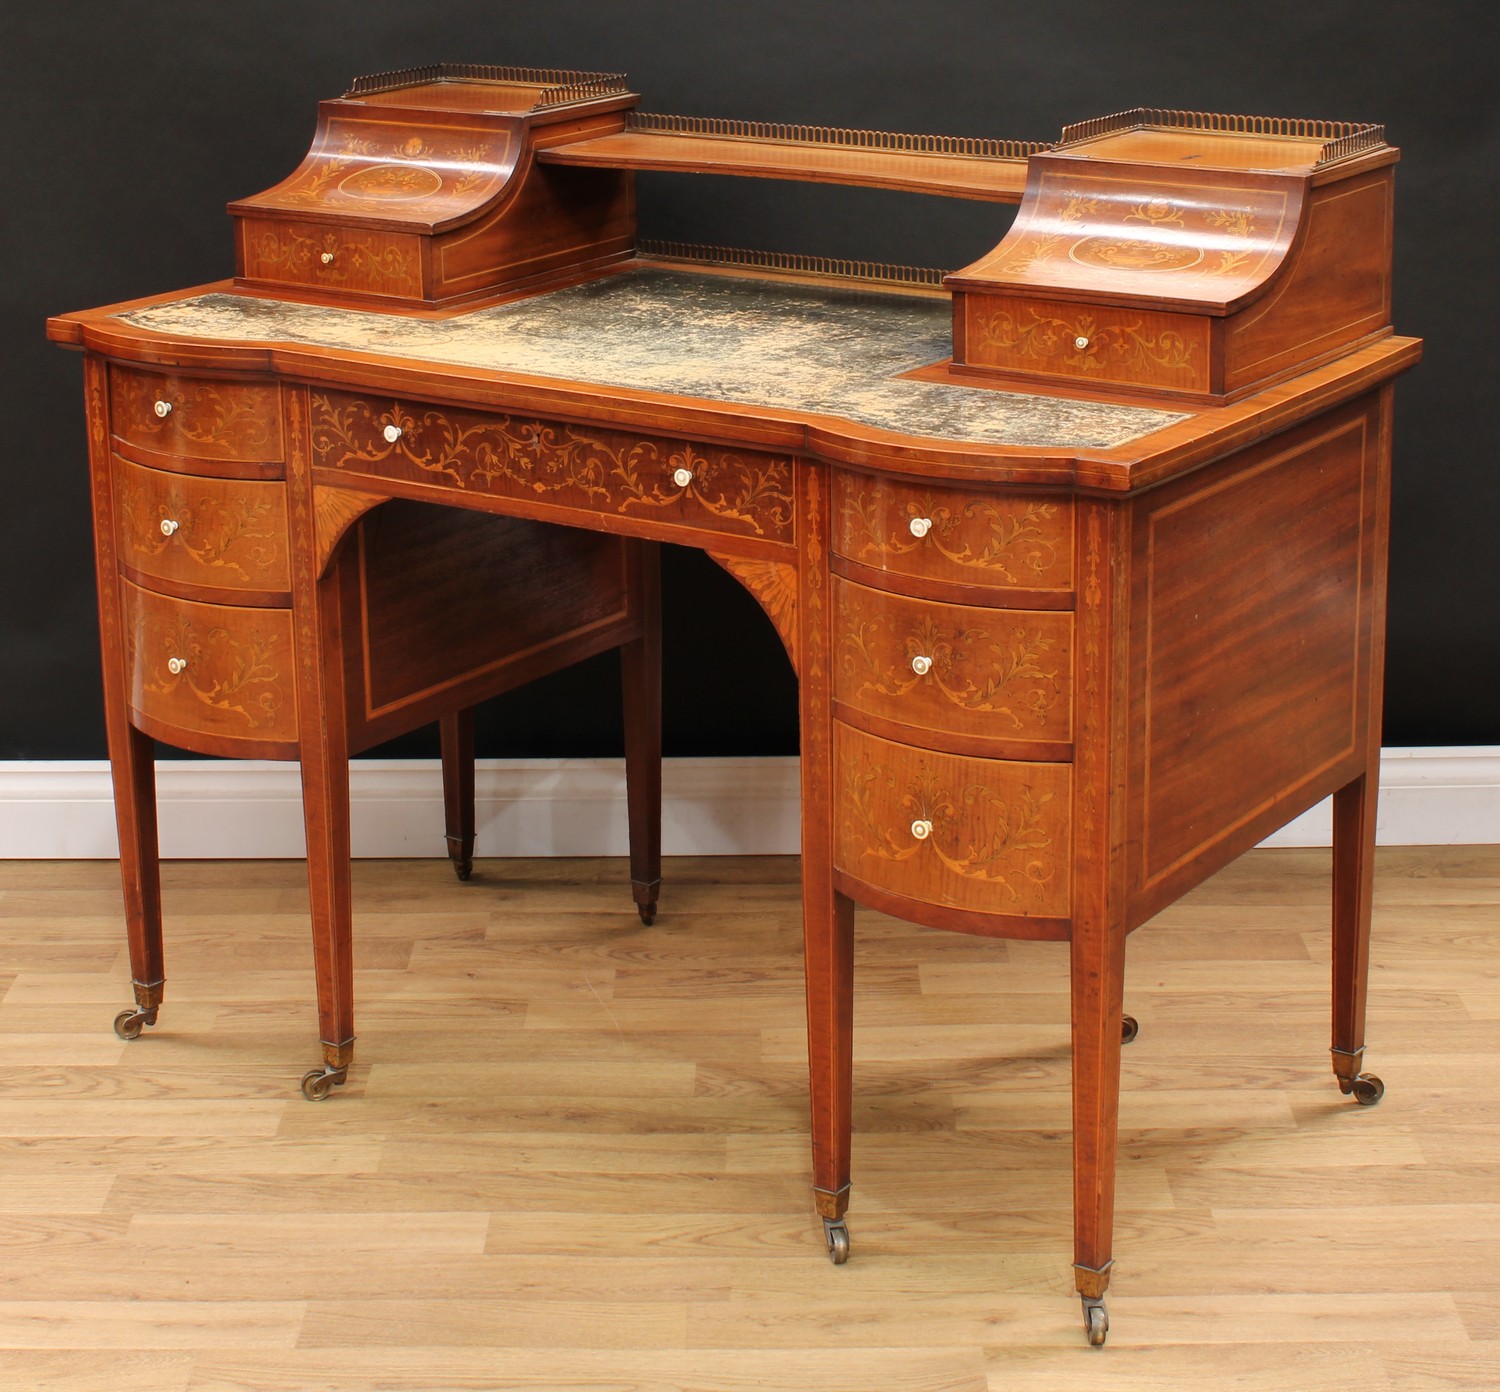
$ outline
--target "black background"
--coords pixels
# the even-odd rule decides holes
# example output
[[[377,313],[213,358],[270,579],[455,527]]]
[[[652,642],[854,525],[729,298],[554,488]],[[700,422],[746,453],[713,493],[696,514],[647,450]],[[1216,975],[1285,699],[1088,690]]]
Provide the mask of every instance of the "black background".
[[[44,316],[219,279],[233,272],[227,202],[278,182],[306,152],[319,99],[340,94],[354,75],[440,60],[627,71],[645,110],[948,134],[1055,140],[1063,124],[1137,105],[1382,122],[1400,148],[1394,325],[1427,340],[1426,361],[1399,384],[1385,743],[1399,745],[1500,743],[1500,479],[1491,410],[1500,323],[1495,266],[1500,137],[1495,6],[1488,4],[1018,4],[1006,3],[723,4],[351,0],[6,2],[0,22],[0,442],[4,483],[0,540],[0,759],[92,758],[104,755],[78,358],[43,342]],[[763,181],[644,175],[640,185],[642,235],[956,268],[992,247],[1012,216],[1005,206]],[[665,565],[668,754],[778,754],[796,750],[794,683],[775,636],[754,603],[704,556],[670,549]],[[619,746],[615,661],[605,657],[493,704],[481,719],[480,754],[558,756],[614,753]],[[434,742],[416,735],[399,752],[433,754]]]

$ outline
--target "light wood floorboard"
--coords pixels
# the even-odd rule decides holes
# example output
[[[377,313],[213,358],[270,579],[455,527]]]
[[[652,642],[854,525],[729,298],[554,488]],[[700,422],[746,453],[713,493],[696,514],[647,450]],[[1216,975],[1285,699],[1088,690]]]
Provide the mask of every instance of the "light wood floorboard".
[[[619,861],[483,861],[464,885],[440,862],[362,862],[355,867],[359,1040],[351,1081],[321,1106],[302,1101],[296,1084],[317,1053],[303,869],[298,863],[178,863],[164,868],[169,983],[159,1026],[128,1046],[109,1031],[129,992],[115,865],[0,861],[0,1389],[190,1392],[561,1392],[1180,1392],[1496,1392],[1500,1379],[1500,848],[1383,849],[1378,858],[1368,1064],[1388,1085],[1380,1107],[1360,1109],[1339,1095],[1328,1064],[1328,855],[1313,851],[1252,852],[1131,938],[1126,1003],[1143,1028],[1125,1056],[1112,1331],[1104,1351],[1085,1348],[1071,1279],[1066,949],[1057,944],[984,941],[858,913],[853,1259],[831,1267],[810,1205],[797,863],[786,859],[670,861],[657,924],[639,925]]]

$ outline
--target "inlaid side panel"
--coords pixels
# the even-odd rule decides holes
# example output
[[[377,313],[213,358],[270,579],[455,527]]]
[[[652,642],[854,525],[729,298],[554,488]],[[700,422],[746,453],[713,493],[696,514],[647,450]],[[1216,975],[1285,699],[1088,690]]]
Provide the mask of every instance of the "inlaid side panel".
[[[294,744],[297,737],[291,614],[289,610],[248,608],[193,602],[155,594],[121,580],[122,612],[131,705],[155,725],[151,732],[193,749],[195,733],[221,739]]]
[[[111,365],[109,372],[111,426],[115,435],[130,444],[163,454],[240,462],[279,462],[285,458],[277,390],[273,385],[179,376]]]
[[[1289,817],[1328,790],[1318,785],[1359,751],[1368,714],[1357,677],[1370,634],[1377,434],[1367,400],[1242,452],[1219,465],[1142,497],[1135,506],[1132,564],[1131,777],[1140,795],[1131,797],[1136,892],[1150,893],[1216,847],[1236,845],[1240,832],[1278,803]]]
[[[972,494],[956,489],[907,484],[839,470],[834,472],[833,497],[834,550],[839,556],[872,569],[972,586],[1007,587],[1067,593],[1073,584],[1073,510],[1065,499],[1002,493]]]
[[[202,478],[144,468],[116,456],[114,460],[116,515],[121,561],[153,578],[241,590],[289,590],[290,577],[284,484],[278,481]]]
[[[846,874],[894,894],[938,905],[991,913],[1066,918],[1070,901],[1070,766],[959,757],[893,743],[840,724],[835,726],[835,866]]]
[[[836,644],[835,699],[864,713],[909,727],[958,733],[982,739],[1065,742],[1071,737],[1070,686],[1072,615],[1066,611],[989,609],[906,598],[834,578]]]
[[[331,392],[311,394],[314,464],[356,476],[368,471],[386,479],[429,484],[473,494],[512,497],[540,504],[681,522],[704,529],[790,543],[793,523],[792,459],[751,451],[737,451],[598,427]]]

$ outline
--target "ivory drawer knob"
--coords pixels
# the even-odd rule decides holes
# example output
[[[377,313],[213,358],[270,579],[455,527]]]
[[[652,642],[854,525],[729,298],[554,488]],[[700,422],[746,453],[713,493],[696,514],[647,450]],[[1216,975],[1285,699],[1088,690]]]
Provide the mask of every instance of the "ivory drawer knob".
[[[170,518],[164,518],[160,524],[160,530],[162,535],[166,537],[170,537],[178,531],[180,526],[179,522]]]
[[[916,655],[911,660],[911,669],[919,676],[926,675],[932,668],[932,658],[925,655]]]
[[[925,517],[913,517],[909,523],[909,529],[912,535],[919,539],[923,538],[930,532],[932,525],[932,519]]]
[[[931,836],[933,829],[933,823],[927,819],[918,819],[912,822],[910,830],[913,837],[918,840],[926,840]]]
[[[330,250],[321,253],[320,258],[321,263],[326,266],[332,265],[335,259],[335,253]]]
[[[394,443],[400,439],[404,433],[403,428],[394,424],[388,424],[383,429],[383,437],[387,443]]]
[[[172,403],[164,399],[159,399],[154,402],[153,411],[158,418],[165,418],[170,414],[173,408]]]
[[[680,488],[686,488],[691,484],[693,477],[692,471],[685,467],[678,467],[673,474],[673,480],[676,486]]]
[[[1074,344],[1076,350],[1081,351],[1087,349],[1090,343],[1090,339],[1086,336],[1079,336],[1075,337]]]
[[[187,660],[181,657],[175,656],[170,658],[167,664],[169,672],[174,675],[178,675],[186,669],[187,665]]]

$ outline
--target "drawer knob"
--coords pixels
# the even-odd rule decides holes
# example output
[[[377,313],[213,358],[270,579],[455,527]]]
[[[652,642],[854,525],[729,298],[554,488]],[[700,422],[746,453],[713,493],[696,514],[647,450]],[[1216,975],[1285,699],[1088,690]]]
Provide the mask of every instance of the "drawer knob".
[[[925,655],[917,655],[912,658],[911,663],[912,670],[919,676],[925,676],[932,668],[932,658]]]
[[[172,403],[164,399],[159,399],[155,401],[153,408],[155,415],[159,418],[165,418],[170,414],[173,408]]]
[[[383,430],[383,437],[387,443],[394,443],[400,439],[404,433],[403,428],[394,424],[387,424]]]
[[[925,517],[913,517],[909,523],[909,529],[912,535],[919,539],[924,538],[930,531],[932,527],[932,519]]]
[[[180,526],[179,522],[170,518],[164,518],[160,524],[160,530],[162,535],[166,537],[170,537],[178,531]]]
[[[1090,339],[1086,336],[1081,335],[1074,338],[1074,346],[1076,350],[1081,351],[1087,349],[1090,343]]]
[[[680,488],[685,488],[689,486],[694,478],[691,470],[685,467],[678,467],[673,474],[673,482]]]
[[[926,840],[931,836],[933,829],[933,823],[927,819],[918,819],[912,822],[910,830],[913,837],[918,840]]]
[[[321,253],[320,258],[321,263],[325,266],[332,265],[335,259],[335,253],[330,250]]]
[[[167,664],[168,669],[171,674],[177,675],[183,672],[187,666],[187,660],[181,657],[175,656],[170,658]]]

